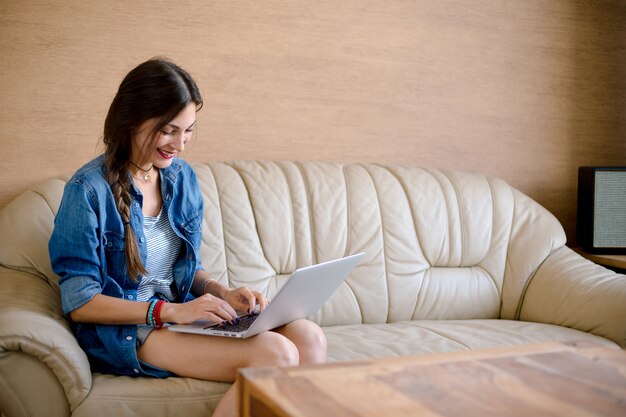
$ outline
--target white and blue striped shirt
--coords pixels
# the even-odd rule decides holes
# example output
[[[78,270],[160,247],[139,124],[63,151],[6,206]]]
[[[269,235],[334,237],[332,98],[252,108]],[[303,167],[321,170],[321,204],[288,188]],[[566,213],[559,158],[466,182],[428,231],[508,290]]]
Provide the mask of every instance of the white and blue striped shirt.
[[[176,235],[171,226],[168,218],[167,211],[162,209],[157,217],[145,216],[143,224],[145,237],[147,242],[147,256],[146,267],[148,274],[142,278],[138,288],[137,297],[137,301],[147,301],[155,295],[173,302],[176,297],[176,290],[173,285],[173,266],[178,257],[181,246],[181,241],[180,237]]]

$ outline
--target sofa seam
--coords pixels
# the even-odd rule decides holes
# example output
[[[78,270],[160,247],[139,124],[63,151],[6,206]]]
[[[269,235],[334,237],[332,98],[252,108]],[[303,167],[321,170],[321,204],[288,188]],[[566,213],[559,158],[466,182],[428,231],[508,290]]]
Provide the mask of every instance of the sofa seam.
[[[425,259],[424,252],[419,237],[417,229],[417,222],[413,213],[412,209],[411,200],[405,184],[397,174],[390,168],[385,168],[390,174],[396,180],[400,186],[404,194],[405,199],[406,199],[409,210],[410,215],[413,223],[413,229],[415,233],[416,241],[420,252]]]
[[[552,254],[561,249],[562,248],[558,248],[554,250],[550,250],[546,257],[542,260],[532,272],[529,276],[520,295],[519,303],[516,311],[515,320],[521,321],[520,319],[524,304],[527,291],[530,285],[534,279],[537,273],[545,263]]]
[[[341,165],[342,172],[346,191],[346,222],[347,230],[346,243],[346,247],[344,251],[344,257],[349,255],[348,252],[351,242],[350,236],[351,236],[350,229],[351,231],[350,224],[351,216],[349,200],[350,202],[350,195],[349,191],[345,165]],[[343,282],[348,288],[353,295],[358,309],[359,309],[359,314],[361,317],[361,322],[365,323],[364,311],[362,307],[357,293],[354,289],[350,284],[346,278]]]
[[[454,342],[460,345],[469,350],[472,350],[472,348],[458,340],[452,338],[443,334],[432,329],[419,324],[415,325],[421,328],[422,329],[430,332],[450,341]]]
[[[124,397],[117,395],[108,394],[104,395],[93,394],[89,396],[89,402],[107,401],[114,400],[121,402],[140,403],[151,403],[149,404],[160,403],[167,404],[178,403],[201,402],[219,400],[223,397],[223,394],[217,394],[192,396],[184,397],[178,396],[173,399],[161,399]]]
[[[503,276],[502,289],[503,287],[502,300],[501,302],[504,306],[504,290],[507,273],[510,264],[509,259],[509,255],[511,247],[511,240],[513,233],[513,223],[515,216],[517,201],[514,193],[510,186],[509,186],[508,190],[510,191],[513,202],[513,208],[511,212],[510,220],[509,235],[507,239],[507,242],[505,258],[505,266]],[[516,311],[513,316],[513,320],[517,320],[517,315],[518,309],[521,303],[521,295],[518,301],[518,306],[516,307]],[[502,308],[501,306],[500,317],[502,319]]]
[[[526,279],[522,290],[519,295],[518,301],[514,315],[514,320],[519,320],[520,315],[521,317],[521,312],[524,298],[528,287],[530,283],[540,266],[545,260],[545,258],[531,273]],[[514,192],[513,194],[514,207],[513,216],[515,213],[515,209],[517,206],[517,199]],[[511,238],[513,229],[513,225],[511,223],[511,233],[509,237],[509,246],[511,243]],[[507,252],[507,264],[508,262],[508,250]]]
[[[345,165],[341,165],[341,168],[343,176],[345,190],[346,212],[346,224],[347,228],[346,239],[346,246],[344,252],[344,257],[350,255],[348,253],[351,243],[350,223],[351,219],[350,204],[350,194],[348,186],[347,173]]]
[[[34,189],[31,189],[31,191],[40,197],[46,204],[50,210],[50,211],[54,218],[55,216],[52,207],[50,203],[44,194]]]
[[[458,213],[459,219],[459,227],[461,243],[461,255],[459,267],[463,267],[465,263],[466,254],[469,250],[466,243],[466,222],[462,207],[461,206],[461,201],[459,198],[459,190],[452,178],[450,171],[442,171],[441,172],[449,182],[452,187],[454,191],[454,195],[457,206]]]
[[[66,373],[72,378],[72,382],[79,392],[81,391],[80,386],[81,386],[80,382],[81,378],[74,370],[74,366],[65,359],[64,355],[60,354],[56,348],[53,348],[36,340],[18,335],[9,335],[5,336],[1,336],[0,340],[4,340],[29,343],[36,346],[43,351],[46,351],[60,361],[70,371]],[[54,371],[49,367],[47,363],[43,361],[37,356],[23,350],[20,347],[19,351],[30,356],[34,357],[48,367],[53,373],[63,388],[65,393],[65,388]],[[79,404],[85,399],[83,399]],[[67,398],[67,391],[66,396]]]
[[[397,182],[403,191],[407,204],[413,225],[413,229],[420,254],[428,264],[428,268],[425,269],[416,295],[415,296],[415,301],[412,307],[411,320],[414,317],[420,305],[420,299],[425,281],[429,271],[433,267],[426,258],[418,233],[416,220],[412,210],[411,200],[404,183],[397,174],[393,171],[391,167],[383,167]],[[391,306],[391,300],[389,300],[389,306]]]
[[[445,209],[446,221],[442,223],[445,227],[444,239],[443,238],[436,255],[435,263],[438,263],[441,259],[444,250],[444,246],[447,241],[449,246],[450,239],[450,217],[448,211],[448,207],[445,190],[441,183],[438,179],[436,175],[433,174],[433,169],[423,169],[423,171],[429,175],[433,179],[441,193],[442,201],[445,202]],[[430,268],[438,265],[433,265],[433,263],[429,261]],[[437,170],[437,172],[441,173],[441,170]]]
[[[499,298],[499,302],[500,306],[498,310],[498,316],[500,317],[501,313],[502,303],[502,296],[501,289],[498,289],[498,286],[494,277],[480,265],[485,259],[491,251],[494,240],[494,234],[496,230],[495,223],[495,215],[496,211],[495,198],[495,193],[491,183],[488,177],[485,177],[485,181],[486,181],[489,187],[491,196],[492,217],[491,228],[491,233],[489,239],[489,243],[486,255],[481,260],[476,266],[484,270],[491,279],[497,291]]]
[[[226,282],[228,286],[230,284],[231,276],[229,269],[228,254],[226,242],[226,235],[224,225],[225,223],[223,207],[222,206],[223,200],[219,191],[219,186],[217,177],[215,172],[209,163],[207,167],[211,173],[214,181],[216,192],[217,204],[219,208],[220,224],[222,240],[222,248],[224,255],[225,268],[226,278]],[[224,167],[225,166],[236,171],[231,165],[224,163]]]
[[[37,275],[38,277],[42,278],[47,281],[48,281],[48,279],[45,275],[40,273],[35,267],[16,265],[11,265],[3,263],[0,262],[0,266],[7,268],[7,269],[16,271],[21,272],[25,272]]]
[[[255,206],[252,199],[251,188],[241,170],[234,166],[233,167],[234,171],[236,172],[240,179],[242,184],[246,191],[247,201],[249,202],[252,218],[254,222],[254,227],[259,244],[259,247],[264,260],[276,273],[276,268],[272,266],[265,249],[259,228],[259,224],[256,213]]]
[[[314,219],[312,215],[312,208],[310,202],[310,189],[309,185],[306,180],[306,176],[304,173],[303,168],[301,163],[294,163],[301,177],[302,182],[304,189],[305,201],[308,213],[309,236],[311,245],[311,260],[313,264],[319,263],[317,261],[316,249],[314,234]]]
[[[381,230],[381,234],[383,254],[383,263],[385,274],[385,283],[387,295],[387,300],[385,324],[389,319],[389,315],[391,304],[391,294],[389,280],[389,273],[387,263],[387,247],[385,235],[385,229],[384,225],[381,201],[379,195],[379,190],[377,186],[371,171],[369,170],[367,166],[364,166],[366,172],[370,178],[373,187],[374,187],[376,199],[378,207],[379,217]],[[389,170],[385,167],[377,164],[373,164],[370,166],[376,166],[386,171]]]
[[[288,191],[289,208],[291,219],[291,239],[290,250],[294,257],[295,268],[297,269],[298,265],[297,249],[295,216],[294,212],[295,212],[294,208],[293,195],[287,173],[281,163],[275,163],[284,180]]]
[[[447,201],[445,192],[441,184],[431,170],[423,169],[423,171],[427,174],[434,180],[438,187],[441,193],[443,200],[446,204],[446,208],[445,212],[446,216],[446,220],[444,223],[446,230],[446,232],[440,246],[436,256],[437,256],[436,261],[437,263],[441,258],[446,240],[449,242],[450,228],[450,224],[448,212],[447,207]],[[417,311],[418,307],[420,298],[426,281],[426,277],[428,274],[428,280],[431,280],[431,275],[430,270],[439,266],[433,265],[425,256],[425,260],[429,263],[429,268],[425,272],[422,282],[418,291],[418,295],[416,300],[416,304],[414,309],[413,316]],[[445,238],[446,235],[449,238]]]
[[[468,267],[472,270],[477,271],[482,271],[486,274],[489,279],[489,281],[493,284],[494,288],[495,289],[498,296],[499,305],[501,306],[501,298],[499,294],[498,288],[493,277],[491,275],[484,267],[479,264],[478,264],[470,267]],[[500,308],[498,308],[498,320],[500,316],[500,315]]]
[[[5,383],[0,385],[8,386],[9,392],[13,393],[12,397],[16,399],[20,407],[24,413],[24,414],[28,416],[32,416],[32,415],[29,409],[24,403],[21,398],[15,390],[12,384],[5,378],[3,374],[0,374],[0,381]]]

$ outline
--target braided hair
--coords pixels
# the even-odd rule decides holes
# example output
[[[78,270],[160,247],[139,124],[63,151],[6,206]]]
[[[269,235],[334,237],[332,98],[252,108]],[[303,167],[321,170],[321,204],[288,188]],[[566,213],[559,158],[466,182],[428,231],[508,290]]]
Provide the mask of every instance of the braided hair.
[[[131,189],[130,167],[133,138],[141,124],[151,119],[157,119],[146,143],[146,147],[155,147],[161,130],[190,103],[195,103],[198,111],[202,106],[202,99],[196,84],[188,73],[173,63],[165,59],[155,58],[142,63],[128,73],[122,82],[112,102],[105,120],[103,139],[105,151],[106,179],[110,186],[125,228],[125,250],[127,271],[133,281],[137,281],[140,275],[145,275],[147,271],[142,263],[135,234],[130,225]],[[143,161],[138,161],[139,165],[145,163],[149,157],[148,149],[143,149]]]

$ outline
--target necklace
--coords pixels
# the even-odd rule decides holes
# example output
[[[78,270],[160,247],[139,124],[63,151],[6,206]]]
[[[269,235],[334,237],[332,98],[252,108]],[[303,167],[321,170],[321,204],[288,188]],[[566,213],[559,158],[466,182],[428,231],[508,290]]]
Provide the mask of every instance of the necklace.
[[[150,167],[147,170],[142,168],[136,164],[132,161],[130,161],[131,164],[140,170],[144,172],[144,176],[143,177],[146,182],[150,182],[151,180],[151,175],[150,173],[153,167],[152,163]]]

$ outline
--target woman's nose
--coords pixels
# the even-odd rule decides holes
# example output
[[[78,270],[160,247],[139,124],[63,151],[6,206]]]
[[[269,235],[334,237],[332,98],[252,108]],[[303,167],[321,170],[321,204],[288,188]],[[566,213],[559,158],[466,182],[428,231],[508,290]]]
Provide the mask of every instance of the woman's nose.
[[[185,148],[186,140],[185,133],[183,132],[176,136],[176,138],[173,144],[174,148],[179,152],[183,152]]]

